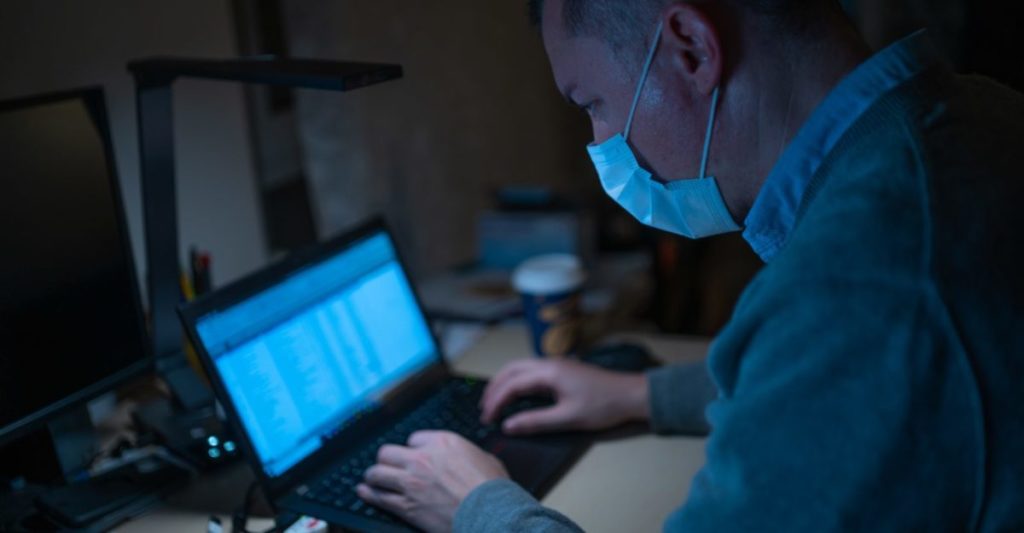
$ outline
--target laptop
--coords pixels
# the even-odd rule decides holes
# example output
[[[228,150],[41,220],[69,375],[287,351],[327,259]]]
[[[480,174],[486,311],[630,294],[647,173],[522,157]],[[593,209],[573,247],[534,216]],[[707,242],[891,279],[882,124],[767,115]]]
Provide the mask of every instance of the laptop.
[[[341,527],[369,531],[407,531],[411,525],[360,500],[354,490],[383,443],[405,444],[410,433],[422,429],[445,429],[461,434],[502,460],[513,479],[539,499],[588,447],[588,437],[578,433],[517,439],[503,435],[498,426],[480,424],[477,404],[486,383],[479,379],[452,375],[386,226],[379,218],[335,240],[315,246],[178,309],[244,453],[275,510],[312,516]],[[515,409],[531,407],[527,401]]]

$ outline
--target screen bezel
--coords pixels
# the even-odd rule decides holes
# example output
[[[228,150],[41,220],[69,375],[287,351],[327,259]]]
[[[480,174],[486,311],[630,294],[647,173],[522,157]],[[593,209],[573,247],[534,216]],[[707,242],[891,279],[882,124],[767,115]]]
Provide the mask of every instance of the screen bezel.
[[[0,428],[0,447],[9,444],[41,427],[51,420],[151,371],[154,364],[142,306],[137,272],[128,227],[127,220],[108,119],[104,91],[99,85],[0,102],[0,113],[12,112],[50,104],[76,100],[83,102],[98,131],[103,148],[108,170],[108,179],[115,211],[117,229],[124,254],[136,319],[135,330],[139,336],[141,352],[133,363],[42,408],[32,412]]]
[[[216,396],[228,414],[228,419],[251,466],[272,500],[277,498],[314,471],[316,466],[337,457],[339,453],[352,446],[384,424],[388,413],[397,410],[420,397],[451,374],[442,349],[428,317],[423,311],[422,301],[395,240],[384,219],[378,216],[335,238],[300,250],[271,265],[192,302],[182,304],[178,309],[182,323],[209,377]],[[227,309],[283,281],[298,272],[309,268],[343,252],[357,243],[381,234],[386,235],[394,248],[396,260],[410,285],[417,310],[427,321],[431,341],[435,348],[434,358],[428,365],[404,380],[400,386],[390,392],[382,403],[381,416],[362,416],[342,430],[318,450],[278,476],[272,477],[266,474],[261,460],[242,423],[240,414],[220,375],[213,359],[202,343],[195,326],[203,316]]]

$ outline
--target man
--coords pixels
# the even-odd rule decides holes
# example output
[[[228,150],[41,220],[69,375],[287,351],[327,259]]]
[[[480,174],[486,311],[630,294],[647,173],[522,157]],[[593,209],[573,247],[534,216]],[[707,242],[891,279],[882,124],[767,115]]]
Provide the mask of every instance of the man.
[[[710,432],[706,465],[693,482],[689,500],[665,522],[669,531],[1024,530],[1024,274],[1024,209],[1017,207],[1024,195],[1024,97],[987,80],[955,76],[935,59],[921,33],[872,56],[833,0],[534,0],[557,86],[593,121],[595,142],[589,149],[606,191],[643,223],[693,238],[739,230],[768,264],[752,283],[709,354],[708,368],[665,368],[643,376],[617,374],[568,362],[524,361],[505,368],[490,384],[481,406],[487,421],[516,396],[550,390],[558,400],[554,406],[504,421],[510,433],[609,427],[627,420],[647,420],[656,432]],[[430,531],[577,530],[568,518],[543,507],[509,480],[498,461],[451,433],[425,432],[413,435],[407,447],[385,446],[358,491],[361,496]]]

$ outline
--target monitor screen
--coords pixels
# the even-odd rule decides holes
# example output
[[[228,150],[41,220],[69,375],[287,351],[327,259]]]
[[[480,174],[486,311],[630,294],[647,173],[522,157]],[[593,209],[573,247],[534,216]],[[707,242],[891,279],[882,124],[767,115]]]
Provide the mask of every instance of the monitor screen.
[[[96,89],[55,97],[0,103],[0,276],[0,442],[42,420],[59,409],[107,391],[128,373],[136,373],[146,361],[146,340],[140,312],[133,264],[123,223],[118,187],[110,154],[102,92]]]
[[[393,387],[438,360],[439,352],[388,234],[381,232],[359,241],[339,253],[295,273],[280,282],[228,308],[198,318],[194,328],[217,370],[268,477],[277,477],[313,453],[359,412],[374,407]]]

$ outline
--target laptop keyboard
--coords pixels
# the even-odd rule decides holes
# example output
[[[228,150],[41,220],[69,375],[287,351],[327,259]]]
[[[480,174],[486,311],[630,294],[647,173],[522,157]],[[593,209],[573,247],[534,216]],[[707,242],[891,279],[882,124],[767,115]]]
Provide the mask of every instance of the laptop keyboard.
[[[352,455],[316,484],[311,485],[299,494],[305,499],[372,518],[388,522],[399,523],[400,519],[361,500],[354,489],[362,480],[365,471],[375,463],[379,448],[385,444],[405,444],[412,433],[422,429],[441,429],[454,432],[479,445],[499,430],[496,424],[482,425],[479,420],[480,412],[478,406],[484,387],[484,382],[468,379],[458,379],[447,382],[437,393],[411,412],[380,437],[367,443],[360,451]]]

